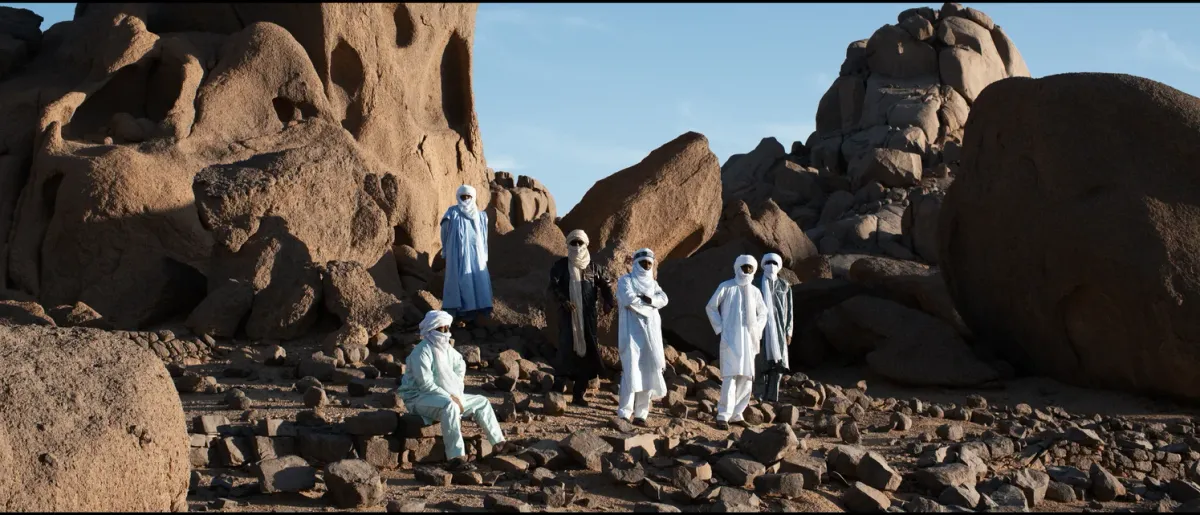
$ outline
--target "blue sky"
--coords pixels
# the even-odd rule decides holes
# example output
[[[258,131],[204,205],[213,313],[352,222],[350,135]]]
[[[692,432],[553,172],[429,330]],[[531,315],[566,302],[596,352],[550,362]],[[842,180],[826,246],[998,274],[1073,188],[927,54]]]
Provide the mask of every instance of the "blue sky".
[[[850,41],[868,38],[879,26],[895,22],[899,11],[923,4],[853,3],[829,4],[481,4],[477,13],[473,76],[477,110],[489,166],[538,178],[552,190],[562,216],[571,208],[594,182],[633,164],[660,145],[691,129],[706,135],[720,160],[753,149],[762,137],[774,136],[788,148],[793,140],[805,140],[812,130],[817,102],[835,77]],[[1035,77],[1068,72],[1121,72],[1147,77],[1200,97],[1200,4],[1034,4],[970,4],[991,16],[1015,42]],[[29,8],[46,18],[43,28],[72,17],[74,4],[0,4]]]

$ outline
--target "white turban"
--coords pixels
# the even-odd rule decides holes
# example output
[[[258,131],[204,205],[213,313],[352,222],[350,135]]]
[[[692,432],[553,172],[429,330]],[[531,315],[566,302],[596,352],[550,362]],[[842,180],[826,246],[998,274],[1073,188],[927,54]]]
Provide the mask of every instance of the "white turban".
[[[778,254],[772,253],[768,253],[762,258],[764,277],[772,281],[776,280],[777,277],[783,262],[782,258]]]
[[[757,269],[757,261],[753,256],[747,255],[742,255],[737,258],[734,265],[736,281],[739,286],[745,286],[750,284]],[[741,266],[749,264],[753,269],[748,273],[742,272]]]
[[[643,248],[633,254],[633,258],[632,277],[635,288],[639,294],[650,296],[654,295],[657,285],[654,279],[653,264],[655,260],[654,252],[648,248]],[[652,264],[651,269],[647,270],[642,268],[639,263],[644,261],[648,261]]]
[[[428,312],[420,324],[421,337],[432,345],[434,364],[435,382],[453,395],[463,395],[463,378],[455,375],[450,353],[455,352],[452,348],[450,334],[437,331],[438,327],[449,326],[453,321],[453,316],[443,311],[436,310]]]
[[[423,338],[427,338],[430,332],[435,331],[438,327],[449,326],[453,321],[453,317],[447,312],[438,310],[434,310],[428,312],[422,321],[419,326],[420,333]]]
[[[464,184],[458,188],[456,195],[456,199],[459,207],[463,214],[473,218],[478,209],[477,206],[477,199],[475,187]],[[470,195],[471,198],[465,201],[460,198],[464,195]]]

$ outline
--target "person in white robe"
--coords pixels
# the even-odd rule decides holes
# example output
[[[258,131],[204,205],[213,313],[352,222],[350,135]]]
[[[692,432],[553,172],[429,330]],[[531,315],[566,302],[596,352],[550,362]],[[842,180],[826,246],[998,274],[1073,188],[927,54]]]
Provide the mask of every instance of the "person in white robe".
[[[756,375],[755,386],[755,397],[771,402],[778,402],[780,381],[783,374],[789,371],[788,350],[792,337],[793,329],[793,310],[792,287],[787,281],[778,276],[783,264],[782,257],[774,253],[768,253],[762,259],[762,275],[759,285],[768,312],[767,321],[762,340],[762,350],[756,362],[760,373]]]
[[[448,208],[440,223],[442,250],[445,261],[445,276],[442,300],[442,309],[463,320],[489,314],[493,306],[493,295],[488,266],[488,215],[478,209],[475,189],[469,185],[463,185],[457,191],[458,203]]]
[[[455,349],[449,332],[453,317],[444,311],[429,311],[419,326],[422,340],[411,352],[406,361],[406,369],[397,392],[401,397],[408,412],[420,415],[425,423],[440,422],[446,455],[453,470],[474,470],[474,465],[467,462],[461,430],[461,418],[473,418],[490,442],[497,447],[493,450],[498,453],[509,452],[511,446],[507,446],[501,427],[487,398],[481,395],[465,394],[464,389],[466,366],[463,356]]]
[[[632,424],[646,427],[651,402],[666,396],[666,384],[663,374],[666,365],[663,346],[660,310],[667,305],[669,299],[654,278],[654,254],[651,249],[645,248],[634,253],[632,271],[618,279],[617,300],[620,309],[619,316],[618,349],[622,365],[622,377],[619,389],[618,417],[627,420],[633,417]]]
[[[755,360],[760,347],[759,343],[767,321],[767,310],[760,290],[752,284],[757,263],[754,257],[742,254],[734,264],[735,277],[720,284],[705,309],[714,331],[720,336],[720,369],[722,377],[722,386],[717,410],[716,425],[719,429],[727,429],[730,422],[745,425],[743,414],[749,402],[752,391],[752,383],[755,372]]]

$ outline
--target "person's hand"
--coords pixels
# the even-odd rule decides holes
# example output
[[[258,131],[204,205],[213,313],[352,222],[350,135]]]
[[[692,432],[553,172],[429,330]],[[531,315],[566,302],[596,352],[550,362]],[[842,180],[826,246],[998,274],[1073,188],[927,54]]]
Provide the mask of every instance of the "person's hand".
[[[465,411],[462,403],[458,396],[451,396],[452,399],[458,407],[461,413]]]
[[[641,299],[645,304],[650,305],[651,305],[653,301],[652,300],[649,296],[643,295],[639,295],[639,299]]]
[[[574,313],[576,310],[576,306],[571,302],[566,302],[566,308],[567,308],[569,312]]]

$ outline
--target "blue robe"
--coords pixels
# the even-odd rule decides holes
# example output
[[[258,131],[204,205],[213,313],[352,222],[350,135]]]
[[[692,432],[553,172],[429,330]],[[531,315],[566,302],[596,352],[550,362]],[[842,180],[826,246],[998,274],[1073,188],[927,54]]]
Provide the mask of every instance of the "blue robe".
[[[456,204],[448,209],[441,221],[441,238],[446,267],[441,309],[457,317],[477,313],[490,313],[493,307],[491,282],[487,267],[488,255],[488,216],[481,210],[474,219],[464,215]],[[481,238],[481,242],[476,238],[477,231]]]

